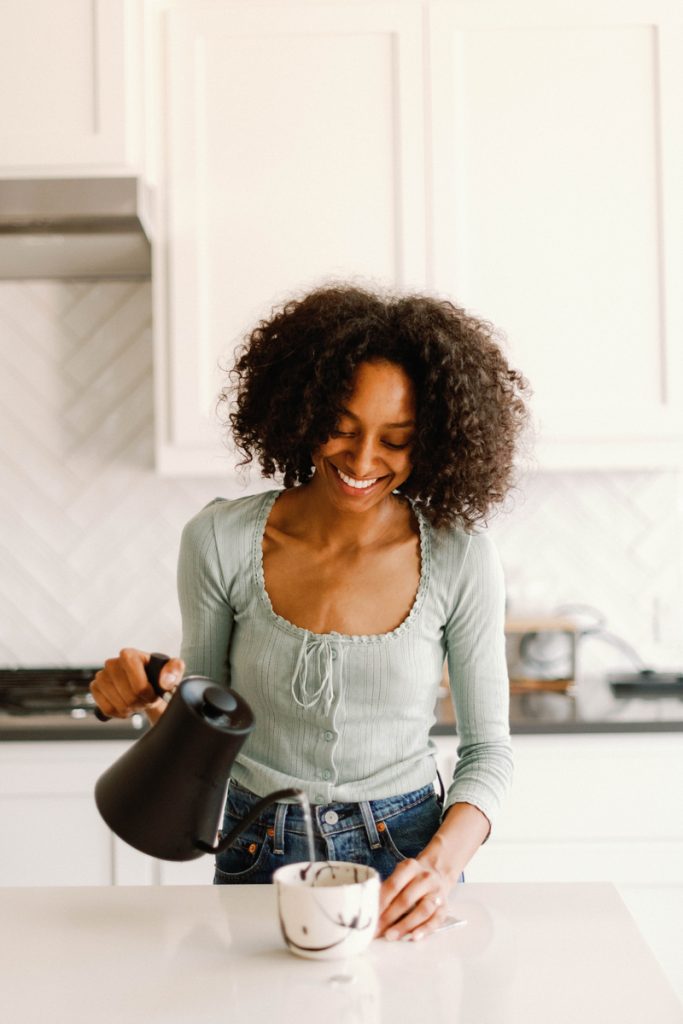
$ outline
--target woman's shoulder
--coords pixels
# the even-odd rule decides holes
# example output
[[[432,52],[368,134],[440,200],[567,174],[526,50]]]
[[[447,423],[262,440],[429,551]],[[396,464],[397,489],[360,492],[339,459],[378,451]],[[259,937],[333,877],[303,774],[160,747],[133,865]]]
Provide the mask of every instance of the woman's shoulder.
[[[224,498],[215,498],[206,505],[184,525],[181,538],[181,559],[190,560],[197,558],[204,562],[218,560],[226,573],[228,566],[238,567],[248,559],[257,524],[279,492],[271,490],[230,499]]]
[[[432,553],[432,572],[449,587],[456,582],[463,584],[468,580],[498,586],[501,578],[501,564],[497,548],[490,534],[484,529],[465,530],[458,525],[443,527],[430,527],[430,538]]]
[[[279,490],[270,490],[233,498],[215,497],[191,518],[185,526],[185,530],[201,532],[207,528],[231,532],[252,527],[266,505],[271,504]]]

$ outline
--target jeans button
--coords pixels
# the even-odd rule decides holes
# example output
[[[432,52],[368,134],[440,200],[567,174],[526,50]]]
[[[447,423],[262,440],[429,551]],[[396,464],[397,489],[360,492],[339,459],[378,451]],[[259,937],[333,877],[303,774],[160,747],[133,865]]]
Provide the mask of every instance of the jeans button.
[[[334,825],[338,822],[339,818],[337,813],[333,810],[330,810],[324,813],[323,819],[326,823],[330,825]]]

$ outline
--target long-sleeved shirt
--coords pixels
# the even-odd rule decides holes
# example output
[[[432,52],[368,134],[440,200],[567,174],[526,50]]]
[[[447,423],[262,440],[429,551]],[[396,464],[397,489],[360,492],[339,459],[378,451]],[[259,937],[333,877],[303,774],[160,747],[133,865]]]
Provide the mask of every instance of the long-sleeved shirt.
[[[446,795],[444,811],[455,802],[471,802],[493,822],[511,781],[512,765],[508,720],[509,690],[504,642],[504,583],[496,548],[485,533],[467,533],[457,528],[434,528],[416,509],[420,535],[420,582],[414,602],[404,621],[393,631],[378,635],[316,634],[292,624],[273,610],[264,582],[262,543],[267,518],[280,492],[275,490],[234,500],[215,499],[187,524],[182,535],[178,571],[178,588],[183,627],[182,657],[189,673],[203,675],[234,688],[250,704],[256,724],[234,763],[232,774],[236,781],[262,797],[279,788],[300,787],[314,804],[378,799],[418,789],[436,777],[435,746],[429,736],[446,658],[459,736],[457,767]]]

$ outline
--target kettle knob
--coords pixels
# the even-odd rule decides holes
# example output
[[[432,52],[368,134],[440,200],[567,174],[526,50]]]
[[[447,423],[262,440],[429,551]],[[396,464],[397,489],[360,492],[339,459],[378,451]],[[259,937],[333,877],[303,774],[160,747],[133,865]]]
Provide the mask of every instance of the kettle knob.
[[[201,712],[204,717],[217,724],[230,725],[230,716],[238,707],[238,702],[232,693],[218,686],[210,686],[204,691]]]

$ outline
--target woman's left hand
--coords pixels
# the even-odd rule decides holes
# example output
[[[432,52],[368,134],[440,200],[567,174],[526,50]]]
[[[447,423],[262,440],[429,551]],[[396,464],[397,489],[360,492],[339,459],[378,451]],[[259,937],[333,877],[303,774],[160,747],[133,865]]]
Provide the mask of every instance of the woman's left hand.
[[[376,935],[390,940],[407,939],[417,941],[431,933],[441,925],[446,915],[446,904],[452,883],[434,867],[417,857],[401,861],[390,876],[383,882],[380,892],[380,913]]]

